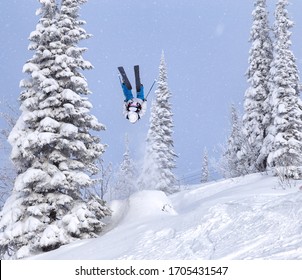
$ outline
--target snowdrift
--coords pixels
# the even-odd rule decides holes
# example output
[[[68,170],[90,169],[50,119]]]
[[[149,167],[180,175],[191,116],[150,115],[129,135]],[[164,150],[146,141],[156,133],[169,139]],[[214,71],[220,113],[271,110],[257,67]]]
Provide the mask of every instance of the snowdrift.
[[[302,259],[302,192],[299,188],[301,181],[294,187],[284,190],[279,187],[276,178],[268,175],[255,174],[244,177],[199,185],[190,186],[185,190],[168,197],[163,192],[155,191],[143,191],[136,193],[126,200],[111,202],[110,206],[113,211],[113,216],[107,219],[107,228],[99,238],[75,242],[50,252],[31,257],[31,259],[109,259],[126,259],[130,260],[149,259],[210,259]]]

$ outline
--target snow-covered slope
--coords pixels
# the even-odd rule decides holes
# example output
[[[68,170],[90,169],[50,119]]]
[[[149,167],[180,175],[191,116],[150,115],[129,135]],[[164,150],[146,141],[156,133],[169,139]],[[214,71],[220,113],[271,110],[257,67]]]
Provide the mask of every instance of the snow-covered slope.
[[[192,186],[188,189],[167,197],[164,193],[156,191],[144,191],[136,193],[127,200],[123,201],[112,201],[111,206],[114,215],[106,221],[108,225],[105,231],[99,238],[75,242],[53,251],[32,257],[34,259],[178,259],[302,259],[302,194],[299,183],[294,187],[284,190],[278,187],[277,179],[268,175],[254,174],[245,177]]]

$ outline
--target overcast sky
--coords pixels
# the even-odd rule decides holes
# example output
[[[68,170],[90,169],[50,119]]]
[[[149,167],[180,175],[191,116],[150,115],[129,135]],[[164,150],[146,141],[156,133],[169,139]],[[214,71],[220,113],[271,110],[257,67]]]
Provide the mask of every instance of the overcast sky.
[[[174,115],[174,149],[178,155],[176,175],[180,178],[187,177],[200,171],[203,150],[206,146],[211,157],[218,155],[212,151],[225,142],[229,129],[229,112],[231,103],[235,103],[240,110],[247,85],[245,75],[250,45],[249,38],[254,0],[90,0],[82,7],[80,15],[88,23],[83,27],[94,36],[80,44],[89,48],[84,57],[94,65],[94,70],[84,72],[92,92],[90,99],[94,106],[93,113],[108,129],[99,134],[103,142],[109,145],[104,157],[105,163],[112,162],[116,167],[120,163],[125,149],[124,144],[125,133],[129,134],[132,157],[138,160],[142,158],[149,122],[151,100],[154,96],[154,90],[150,95],[148,102],[148,112],[139,123],[132,125],[122,116],[123,96],[117,76],[117,66],[123,65],[134,85],[133,65],[140,64],[142,81],[147,91],[157,76],[161,53],[164,49],[168,72],[168,82],[172,95],[172,107]],[[0,0],[0,39],[0,68],[1,98],[18,107],[19,85],[20,80],[25,77],[22,73],[22,66],[34,54],[27,50],[29,33],[34,30],[39,18],[34,14],[39,5],[38,0]],[[292,0],[288,10],[295,24],[292,37],[293,49],[300,72],[302,65],[302,0]],[[276,1],[268,0],[271,20]]]

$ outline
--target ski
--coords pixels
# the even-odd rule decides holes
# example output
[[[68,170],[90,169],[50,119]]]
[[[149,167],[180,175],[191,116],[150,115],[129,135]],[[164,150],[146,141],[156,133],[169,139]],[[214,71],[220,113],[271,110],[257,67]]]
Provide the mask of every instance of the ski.
[[[118,68],[118,69],[122,78],[122,81],[130,91],[132,88],[131,84],[129,80],[123,67],[121,66],[119,67]]]
[[[139,72],[139,65],[135,65],[134,68],[135,77],[136,87],[136,91],[139,92],[141,87],[141,84]]]

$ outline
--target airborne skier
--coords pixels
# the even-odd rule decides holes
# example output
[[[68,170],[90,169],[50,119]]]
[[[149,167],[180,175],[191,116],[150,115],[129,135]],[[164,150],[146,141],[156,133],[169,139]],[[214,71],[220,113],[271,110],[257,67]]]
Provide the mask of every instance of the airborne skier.
[[[137,97],[135,98],[132,93],[132,87],[123,67],[118,67],[118,69],[121,75],[121,84],[125,98],[124,103],[124,109],[123,113],[126,118],[132,123],[136,123],[145,113],[146,111],[146,101],[144,95],[144,88],[140,81],[139,72],[139,67],[137,64],[134,68],[136,84]]]

